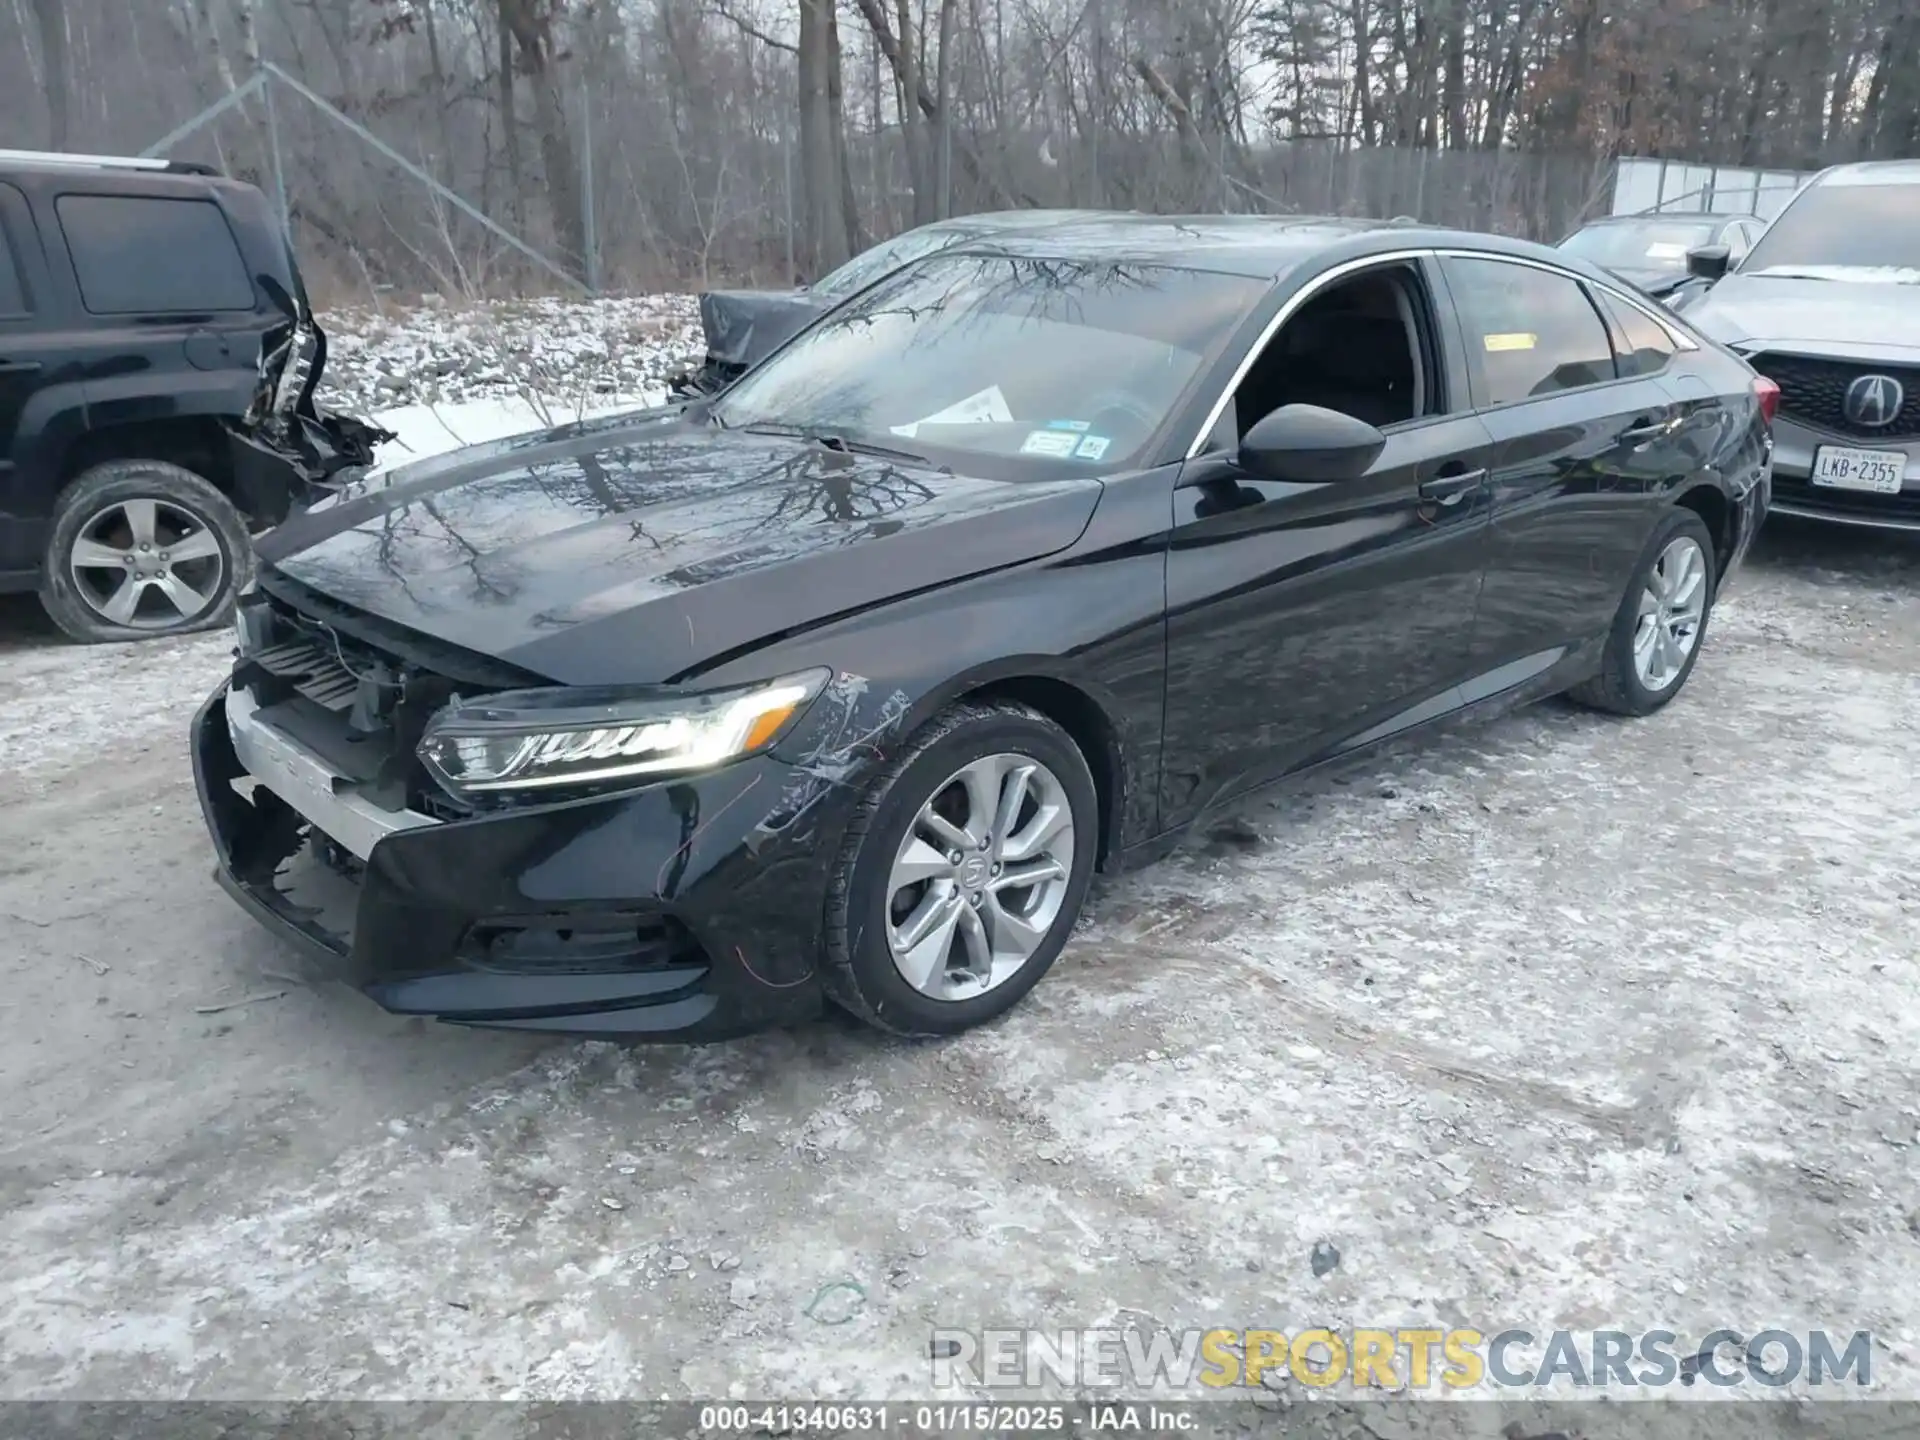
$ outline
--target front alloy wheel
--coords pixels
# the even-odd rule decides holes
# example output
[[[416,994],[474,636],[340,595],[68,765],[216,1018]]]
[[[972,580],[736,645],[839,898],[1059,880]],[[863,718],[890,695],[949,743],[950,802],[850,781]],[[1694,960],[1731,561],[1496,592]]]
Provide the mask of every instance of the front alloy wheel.
[[[1088,762],[1072,738],[1052,719],[1027,705],[1003,699],[956,703],[922,728],[873,779],[848,826],[841,856],[829,880],[822,978],[829,997],[857,1016],[898,1034],[951,1035],[993,1018],[1012,1007],[1045,974],[1066,943],[1087,891],[1097,845],[1099,803]]]
[[[981,995],[1010,980],[1030,959],[1058,920],[1073,870],[1075,831],[1072,805],[1060,781],[1046,765],[1022,755],[996,752],[960,768],[921,806],[900,845],[888,881],[888,943],[895,967],[913,989],[935,1000],[950,1001]]]

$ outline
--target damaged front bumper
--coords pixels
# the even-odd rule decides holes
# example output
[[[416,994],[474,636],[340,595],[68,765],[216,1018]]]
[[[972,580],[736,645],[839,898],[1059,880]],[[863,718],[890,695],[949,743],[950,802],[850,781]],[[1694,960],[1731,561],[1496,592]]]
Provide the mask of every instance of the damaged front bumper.
[[[828,865],[816,831],[797,836],[784,824],[780,796],[791,796],[792,769],[769,756],[617,794],[456,818],[430,813],[421,800],[385,810],[260,710],[247,690],[222,684],[194,716],[191,741],[195,784],[217,856],[216,879],[257,921],[390,1011],[470,1025],[624,1039],[711,1040],[810,1018],[824,1003],[817,977]],[[836,792],[811,818],[851,806]]]
[[[316,403],[315,392],[326,358],[326,336],[303,305],[287,297],[289,324],[284,333],[263,345],[259,384],[244,416],[226,423],[236,495],[247,514],[262,528],[282,523],[294,507],[311,504],[372,465],[378,445],[396,438],[394,433],[369,422],[328,411]]]

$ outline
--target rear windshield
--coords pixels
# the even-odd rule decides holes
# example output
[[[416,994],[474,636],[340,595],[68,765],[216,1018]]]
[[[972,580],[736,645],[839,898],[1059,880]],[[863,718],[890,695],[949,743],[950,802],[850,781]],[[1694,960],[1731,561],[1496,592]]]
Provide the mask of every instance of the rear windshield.
[[[56,208],[86,309],[99,315],[253,310],[256,302],[251,278],[223,212],[213,201],[182,198],[69,194],[57,198]]]
[[[1739,269],[1742,274],[1805,273],[1809,278],[1898,280],[1920,284],[1920,183],[1892,184],[1826,183],[1804,190],[1769,226]]]
[[[1641,222],[1599,224],[1583,230],[1563,241],[1560,248],[1604,268],[1684,271],[1688,249],[1713,243],[1716,226],[1710,222],[1692,222],[1661,219]]]

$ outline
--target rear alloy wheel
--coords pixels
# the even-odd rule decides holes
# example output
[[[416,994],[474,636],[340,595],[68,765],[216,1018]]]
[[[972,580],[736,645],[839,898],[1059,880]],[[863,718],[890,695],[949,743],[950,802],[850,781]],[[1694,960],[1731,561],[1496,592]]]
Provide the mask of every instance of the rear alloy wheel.
[[[1597,709],[1630,716],[1644,716],[1668,703],[1682,689],[1698,657],[1716,591],[1712,542],[1703,520],[1691,510],[1675,509],[1665,516],[1649,541],[1612,624],[1598,674],[1569,693],[1573,699]]]
[[[856,817],[828,895],[827,990],[843,1007],[884,1028],[906,1034],[950,1034],[1007,1011],[1041,978],[1063,948],[1090,883],[1099,808],[1087,764],[1072,740],[1048,718],[1020,704],[968,704],[953,707],[927,726],[870,789]]]
[[[194,473],[161,461],[126,461],[99,466],[77,478],[62,495],[53,526],[42,580],[41,599],[51,618],[72,637],[84,641],[126,640],[198,631],[223,621],[252,572],[252,551],[244,525],[228,499]]]

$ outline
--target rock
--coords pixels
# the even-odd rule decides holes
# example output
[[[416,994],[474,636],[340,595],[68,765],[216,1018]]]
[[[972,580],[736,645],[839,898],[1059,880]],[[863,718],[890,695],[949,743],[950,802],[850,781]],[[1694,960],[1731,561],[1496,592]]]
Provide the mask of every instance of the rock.
[[[1323,1277],[1339,1267],[1342,1258],[1339,1249],[1330,1242],[1323,1240],[1315,1245],[1310,1254],[1310,1264],[1313,1275],[1317,1278]]]
[[[624,1202],[614,1197],[604,1195],[599,1199],[602,1206],[611,1211],[622,1211],[625,1207]]]
[[[1159,1062],[1163,1057],[1162,1053],[1156,1049],[1149,1049],[1145,1054],[1145,1058],[1151,1062]]]
[[[740,1259],[738,1255],[722,1252],[716,1252],[710,1255],[710,1264],[714,1270],[722,1272],[736,1270],[740,1264]]]
[[[757,1293],[757,1283],[749,1277],[738,1276],[732,1280],[729,1289],[729,1302],[735,1309],[745,1309],[750,1307]]]
[[[667,1270],[672,1273],[681,1273],[687,1271],[690,1267],[690,1263],[685,1256],[676,1254],[669,1257],[667,1261]]]
[[[1916,1239],[1920,1239],[1920,1207],[1908,1213],[1906,1224],[1909,1231]]]
[[[1245,1269],[1251,1273],[1260,1273],[1262,1269],[1262,1263],[1257,1259],[1248,1259],[1245,1263]]]

